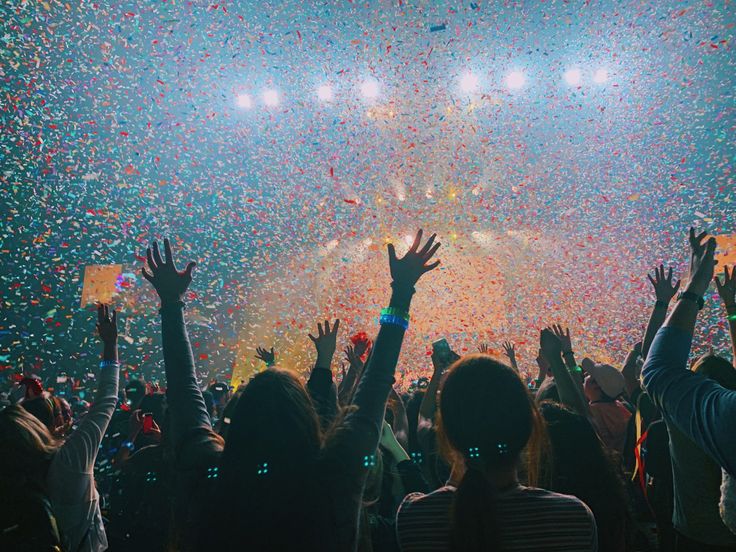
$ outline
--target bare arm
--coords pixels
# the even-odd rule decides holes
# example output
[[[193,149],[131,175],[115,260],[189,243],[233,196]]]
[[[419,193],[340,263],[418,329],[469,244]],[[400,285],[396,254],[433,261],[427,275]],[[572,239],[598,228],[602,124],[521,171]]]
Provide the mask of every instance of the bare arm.
[[[724,267],[724,281],[722,284],[718,278],[715,279],[718,292],[725,309],[728,322],[733,354],[733,363],[736,364],[736,266],[731,268],[730,274],[728,267]]]
[[[671,266],[666,276],[665,273],[664,265],[660,265],[660,267],[654,271],[654,277],[648,274],[647,277],[654,288],[656,299],[653,309],[648,322],[642,344],[641,351],[642,357],[646,359],[647,354],[657,332],[664,322],[667,314],[668,306],[679,289],[680,285],[679,279],[673,283],[672,272]]]

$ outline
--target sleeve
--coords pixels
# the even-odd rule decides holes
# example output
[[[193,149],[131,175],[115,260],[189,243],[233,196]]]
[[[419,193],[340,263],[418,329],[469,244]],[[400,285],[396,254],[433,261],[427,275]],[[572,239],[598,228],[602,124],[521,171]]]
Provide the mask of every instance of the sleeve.
[[[196,380],[194,361],[184,319],[184,304],[180,302],[173,304],[163,305],[160,311],[161,315],[163,351],[167,384],[167,402],[171,412],[171,429],[173,446],[178,449],[184,437],[200,427],[211,431],[211,423],[201,391]]]
[[[405,494],[420,493],[425,493],[429,492],[429,485],[424,476],[420,467],[411,460],[405,460],[397,464],[397,469],[403,485]]]
[[[333,380],[331,369],[314,366],[307,384],[307,389],[312,399],[320,419],[321,425],[323,429],[327,428],[332,423],[336,416],[338,411],[337,400],[337,390]]]
[[[687,362],[691,345],[692,335],[677,328],[665,327],[658,331],[651,348],[642,372],[645,388],[662,412],[668,424],[672,424],[695,442],[730,474],[736,474],[736,432],[732,422],[736,415],[736,392],[724,388],[712,380],[687,370]]]
[[[54,461],[62,464],[75,471],[88,473],[92,471],[100,445],[116,406],[118,398],[119,370],[119,363],[101,367],[98,386],[94,401],[89,411],[82,419],[77,429],[67,438],[57,454]]]

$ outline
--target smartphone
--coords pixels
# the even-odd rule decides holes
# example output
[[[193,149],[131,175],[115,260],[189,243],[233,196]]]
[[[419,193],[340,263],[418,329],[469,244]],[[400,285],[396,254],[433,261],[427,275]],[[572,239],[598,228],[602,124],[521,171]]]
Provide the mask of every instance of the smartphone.
[[[451,354],[451,350],[448,341],[444,338],[442,338],[432,343],[433,353],[439,358],[445,362],[449,362]]]
[[[144,413],[142,419],[143,417],[143,430],[144,434],[150,433],[153,429],[153,413]]]

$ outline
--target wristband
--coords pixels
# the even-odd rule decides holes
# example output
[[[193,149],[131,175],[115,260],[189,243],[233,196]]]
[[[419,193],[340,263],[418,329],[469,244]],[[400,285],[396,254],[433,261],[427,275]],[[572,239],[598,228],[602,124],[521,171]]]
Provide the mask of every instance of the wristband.
[[[661,300],[656,300],[655,303],[655,307],[666,308],[668,307],[668,302]]]
[[[702,310],[704,306],[705,302],[703,297],[689,291],[685,291],[678,294],[678,300],[686,299],[696,303],[698,307],[698,310]]]
[[[386,315],[397,316],[407,321],[405,322],[410,322],[410,316],[408,312],[397,308],[392,307],[388,307],[381,310],[381,316]]]
[[[409,322],[403,318],[395,315],[385,314],[381,314],[379,321],[380,325],[388,324],[391,325],[396,325],[401,327],[405,330],[408,330]]]
[[[119,366],[119,362],[116,360],[104,360],[100,362],[100,368],[112,367],[116,367]]]
[[[731,314],[726,317],[728,321],[736,322],[736,314]]]
[[[580,374],[582,373],[582,369],[580,366],[576,365],[574,366],[569,368],[569,372],[572,373]]]
[[[129,449],[130,453],[134,451],[135,447],[134,443],[131,441],[127,440],[122,443],[121,444],[121,448],[125,448]]]

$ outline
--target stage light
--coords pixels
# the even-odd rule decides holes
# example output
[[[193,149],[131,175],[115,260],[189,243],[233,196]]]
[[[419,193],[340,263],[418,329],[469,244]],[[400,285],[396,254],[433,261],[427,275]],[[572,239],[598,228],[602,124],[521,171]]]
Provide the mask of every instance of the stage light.
[[[245,109],[250,109],[252,106],[252,102],[251,97],[247,94],[241,94],[237,96],[236,103],[238,107]]]
[[[525,83],[525,77],[523,72],[519,71],[512,71],[507,75],[506,80],[506,85],[511,89],[520,89]]]
[[[606,69],[598,69],[594,74],[593,78],[594,82],[598,84],[602,84],[606,82],[608,79],[608,73]]]
[[[332,88],[328,85],[321,85],[317,90],[317,95],[320,100],[325,101],[331,101],[333,98],[333,93]]]
[[[461,77],[460,82],[460,89],[464,92],[472,92],[477,88],[479,80],[477,76],[471,73],[467,73]]]
[[[571,86],[579,86],[582,81],[582,75],[580,70],[576,68],[571,68],[564,73],[564,78],[567,84]]]
[[[374,98],[378,95],[379,91],[379,87],[378,83],[374,80],[365,80],[361,85],[361,91],[362,95],[366,98]]]
[[[266,105],[272,107],[278,105],[279,101],[279,96],[277,91],[273,89],[268,89],[263,92],[263,100]]]

